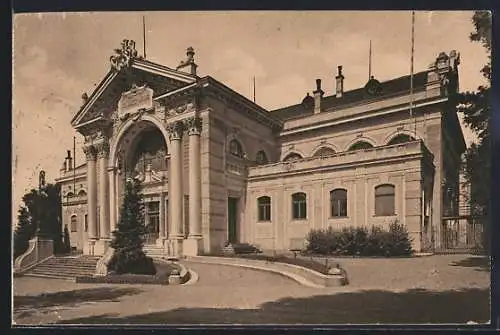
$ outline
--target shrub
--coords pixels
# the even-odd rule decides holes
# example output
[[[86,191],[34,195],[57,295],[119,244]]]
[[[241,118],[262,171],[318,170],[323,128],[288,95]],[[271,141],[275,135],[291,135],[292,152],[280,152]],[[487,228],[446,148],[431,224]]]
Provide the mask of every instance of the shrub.
[[[408,232],[405,226],[396,222],[395,222],[390,225],[389,230],[389,235],[387,248],[389,255],[393,256],[398,255],[396,256],[405,255],[410,255],[412,252],[411,240],[409,236]]]
[[[369,231],[366,227],[346,227],[339,231],[335,231],[330,227],[325,230],[311,230],[307,237],[307,251],[311,253],[325,255],[375,256],[385,256],[385,257],[410,255],[412,253],[411,240],[405,226],[396,222],[390,225],[388,231],[373,225]]]

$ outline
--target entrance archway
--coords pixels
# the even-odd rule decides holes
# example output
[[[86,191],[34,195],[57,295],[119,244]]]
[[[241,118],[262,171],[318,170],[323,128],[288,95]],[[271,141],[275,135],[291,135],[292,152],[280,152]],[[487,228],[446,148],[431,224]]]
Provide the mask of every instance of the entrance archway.
[[[144,237],[144,244],[154,244],[165,236],[166,229],[165,198],[168,188],[167,184],[169,167],[168,141],[163,127],[147,120],[140,120],[124,127],[117,138],[116,144],[112,148],[112,159],[116,168],[115,187],[116,221],[120,220],[119,211],[123,203],[126,180],[130,178],[139,180],[142,186],[141,191],[144,198],[144,217],[147,233]]]

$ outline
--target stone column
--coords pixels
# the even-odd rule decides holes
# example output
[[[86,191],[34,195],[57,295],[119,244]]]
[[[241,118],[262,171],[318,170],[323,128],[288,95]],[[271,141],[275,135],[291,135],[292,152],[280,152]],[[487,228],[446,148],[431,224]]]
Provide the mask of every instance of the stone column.
[[[105,253],[109,244],[109,180],[108,169],[109,149],[109,145],[105,139],[104,142],[97,144],[97,153],[99,169],[99,215],[100,235],[99,237],[103,239],[100,252],[103,254]]]
[[[95,242],[97,238],[97,191],[96,168],[96,156],[97,152],[95,146],[89,145],[84,147],[84,151],[86,156],[87,170],[87,204],[88,208],[87,212],[88,218],[88,248],[87,253],[93,256]]]
[[[189,139],[189,235],[184,250],[184,255],[195,256],[200,253],[201,239],[201,192],[200,141],[202,122],[201,118],[197,117],[192,117],[186,121]]]
[[[184,124],[179,121],[168,125],[169,138],[171,146],[171,162],[169,172],[169,203],[171,210],[171,225],[172,229],[170,238],[172,241],[172,256],[178,257],[182,256],[182,247],[183,233],[182,235],[183,217],[182,213],[183,207],[182,171],[182,137],[184,129]]]
[[[164,193],[160,193],[159,208],[159,237],[156,245],[163,246],[163,242],[165,239],[165,222],[166,224],[165,215],[165,197]]]
[[[114,167],[108,172],[109,184],[109,212],[110,234],[110,238],[113,238],[112,233],[115,229],[117,223],[116,220],[116,205],[115,198],[116,194],[115,185],[115,171]]]

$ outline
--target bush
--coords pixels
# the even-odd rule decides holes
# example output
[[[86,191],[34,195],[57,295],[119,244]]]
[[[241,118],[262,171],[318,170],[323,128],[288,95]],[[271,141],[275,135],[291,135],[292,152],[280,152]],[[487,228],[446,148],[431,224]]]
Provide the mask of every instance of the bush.
[[[108,265],[108,268],[113,270],[117,274],[125,274],[129,273],[133,274],[156,275],[156,268],[153,262],[152,258],[148,257],[140,250],[129,251],[123,250],[117,250],[113,255]]]
[[[325,230],[311,230],[307,237],[307,251],[314,254],[329,255],[371,256],[383,256],[387,257],[396,256],[404,256],[412,254],[411,240],[407,231],[404,225],[395,222],[390,225],[388,231],[373,225],[369,231],[366,227],[346,227],[339,231],[335,231],[330,227]]]

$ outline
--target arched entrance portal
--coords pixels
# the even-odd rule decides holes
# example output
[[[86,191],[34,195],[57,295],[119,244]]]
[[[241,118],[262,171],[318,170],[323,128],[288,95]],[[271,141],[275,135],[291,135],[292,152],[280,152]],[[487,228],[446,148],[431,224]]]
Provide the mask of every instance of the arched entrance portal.
[[[117,173],[117,212],[116,220],[120,220],[119,211],[123,202],[125,181],[130,178],[139,180],[142,186],[141,191],[144,203],[144,217],[147,233],[143,238],[146,245],[156,244],[161,246],[167,235],[168,179],[168,152],[166,140],[158,126],[148,121],[139,121],[129,126],[119,139],[115,150]]]

